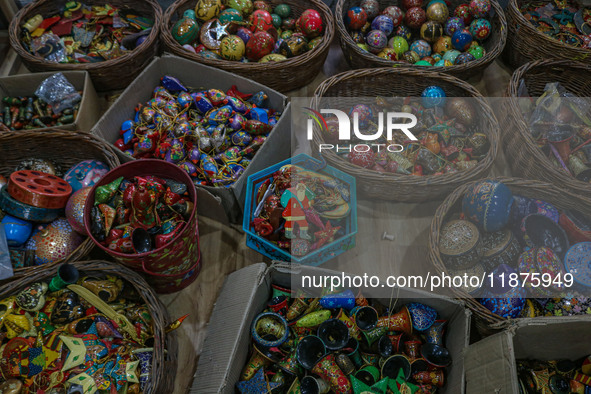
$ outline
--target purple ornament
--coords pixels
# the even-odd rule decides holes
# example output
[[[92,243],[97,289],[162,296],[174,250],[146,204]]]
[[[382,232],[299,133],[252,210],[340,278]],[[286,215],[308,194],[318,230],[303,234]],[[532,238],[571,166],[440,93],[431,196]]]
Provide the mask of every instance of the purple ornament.
[[[463,19],[459,17],[450,17],[445,24],[444,32],[445,31],[446,36],[452,37],[455,32],[457,31],[461,31],[465,27]]]
[[[244,27],[239,27],[241,28],[238,28],[236,35],[242,39],[245,45],[246,44],[247,44],[250,39],[253,35],[253,32],[250,30]]]
[[[238,113],[234,114],[229,120],[228,125],[232,130],[236,131],[242,129],[244,122],[246,122],[246,118],[242,115]]]
[[[110,169],[105,163],[95,160],[84,160],[70,168],[63,177],[64,180],[69,183],[72,188],[73,192],[75,192],[85,187],[92,186],[100,180]]]
[[[225,104],[229,105],[232,109],[233,110],[237,112],[242,114],[247,113],[248,109],[245,103],[241,100],[237,98],[230,96],[228,96],[225,101]]]
[[[195,105],[196,109],[203,115],[210,111],[210,110],[214,108],[213,104],[211,102],[207,96],[205,92],[199,92],[197,93],[192,93],[191,96]]]
[[[382,31],[388,36],[393,32],[394,28],[394,24],[392,20],[389,16],[385,15],[379,15],[372,21],[371,25],[371,29],[374,30],[380,30]]]
[[[189,151],[187,159],[191,161],[191,162],[196,163],[200,160],[201,153],[198,147],[196,146],[195,146]]]
[[[177,166],[184,170],[190,177],[195,178],[196,178],[198,174],[196,166],[192,163],[188,161],[183,161],[185,162],[179,163],[178,162]]]
[[[247,146],[251,141],[252,140],[252,136],[248,133],[244,131],[238,131],[232,135],[231,140],[233,144],[238,146],[243,147]]]
[[[386,47],[388,41],[386,33],[380,30],[372,30],[367,34],[366,39],[366,44],[368,45],[370,52],[378,54],[382,49]]]
[[[149,35],[141,35],[136,41],[136,47],[140,46],[143,43],[147,40],[148,36]]]
[[[178,163],[180,161],[184,159],[186,153],[183,144],[180,139],[175,138],[171,140],[170,145],[171,145],[168,151],[166,152],[164,160],[168,162],[174,163]]]

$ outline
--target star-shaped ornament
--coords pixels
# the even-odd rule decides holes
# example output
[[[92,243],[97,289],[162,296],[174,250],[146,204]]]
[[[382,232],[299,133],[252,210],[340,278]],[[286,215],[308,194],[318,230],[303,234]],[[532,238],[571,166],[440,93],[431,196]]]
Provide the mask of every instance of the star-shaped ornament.
[[[237,383],[237,387],[241,394],[265,394],[271,391],[281,385],[281,383],[268,382],[265,377],[263,368],[260,368],[253,378],[247,381],[242,381]]]

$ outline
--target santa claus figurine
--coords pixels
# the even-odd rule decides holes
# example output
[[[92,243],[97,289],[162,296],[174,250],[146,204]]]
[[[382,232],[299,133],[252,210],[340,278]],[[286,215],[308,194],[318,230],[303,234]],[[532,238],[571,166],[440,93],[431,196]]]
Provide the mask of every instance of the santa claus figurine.
[[[297,224],[299,228],[299,237],[308,240],[312,240],[308,232],[308,222],[306,218],[306,210],[310,209],[310,200],[314,198],[313,194],[303,183],[299,183],[294,187],[287,189],[282,193],[280,201],[282,206],[285,208],[282,215],[286,222],[284,226],[286,238],[292,239],[296,238],[294,231],[295,224]]]

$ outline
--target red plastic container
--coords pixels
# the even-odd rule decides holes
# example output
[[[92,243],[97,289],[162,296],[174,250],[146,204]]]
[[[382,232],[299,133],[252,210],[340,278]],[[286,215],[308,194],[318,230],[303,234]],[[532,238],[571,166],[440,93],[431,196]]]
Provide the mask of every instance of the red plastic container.
[[[94,196],[97,187],[107,184],[122,176],[126,179],[131,179],[135,176],[150,175],[162,178],[167,178],[184,183],[187,187],[190,198],[194,204],[194,208],[186,225],[171,242],[157,249],[141,254],[127,254],[114,251],[99,243],[93,236],[89,234],[93,242],[101,249],[118,261],[138,272],[145,274],[148,281],[157,293],[166,294],[176,292],[190,285],[197,277],[201,269],[201,255],[199,241],[198,219],[196,209],[196,189],[187,173],[175,165],[161,160],[149,159],[142,159],[126,163],[110,171],[93,187],[88,196],[85,207],[84,216],[84,221],[86,228],[90,228],[91,222],[91,210],[94,203]]]

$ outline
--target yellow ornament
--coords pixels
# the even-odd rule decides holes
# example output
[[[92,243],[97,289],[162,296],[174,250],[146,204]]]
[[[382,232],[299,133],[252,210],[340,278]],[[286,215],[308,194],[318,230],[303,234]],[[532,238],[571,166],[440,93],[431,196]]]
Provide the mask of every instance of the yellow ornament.
[[[26,316],[22,315],[9,314],[4,317],[4,325],[6,329],[8,339],[11,339],[31,330],[31,326],[29,321]]]
[[[227,0],[226,3],[227,8],[231,8],[235,9],[239,11],[245,16],[251,14],[253,11],[253,4],[251,0]]]
[[[259,64],[260,63],[277,62],[287,60],[287,57],[283,56],[285,55],[277,54],[268,54],[259,60]]]
[[[135,383],[139,383],[139,379],[137,373],[137,369],[139,364],[139,360],[135,360],[137,361],[129,362],[126,365],[126,379],[128,382]]]
[[[235,35],[230,35],[225,37],[221,40],[220,47],[220,53],[221,57],[227,60],[240,60],[244,56],[245,50],[245,45],[242,39]]]
[[[82,339],[61,335],[60,338],[69,350],[66,360],[62,368],[62,371],[66,371],[84,363],[85,361],[86,347]]]
[[[75,384],[82,386],[84,394],[95,394],[98,390],[96,383],[93,378],[89,375],[85,373],[80,374],[76,375],[67,381],[68,383]]]
[[[195,8],[195,14],[197,18],[206,21],[210,20],[217,17],[221,11],[222,5],[221,0],[199,0]]]

